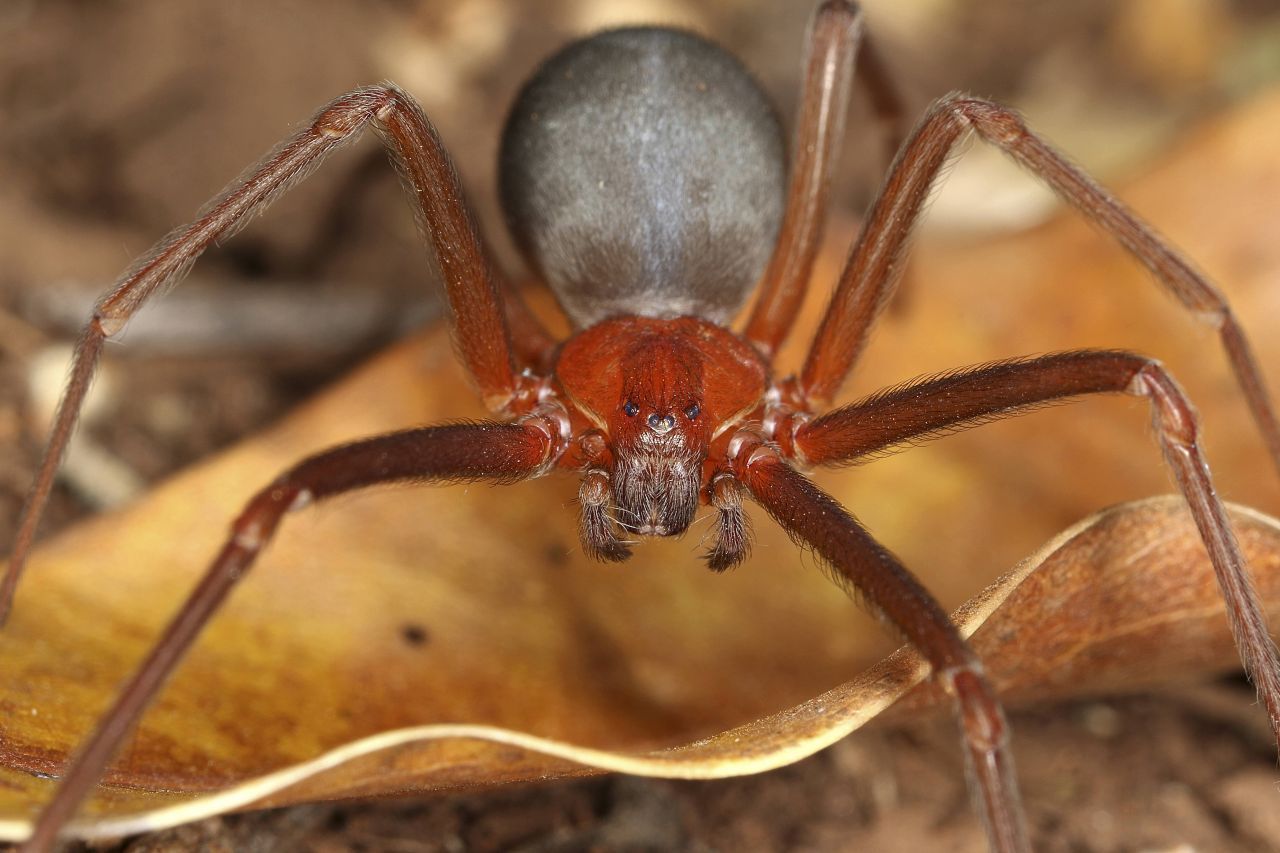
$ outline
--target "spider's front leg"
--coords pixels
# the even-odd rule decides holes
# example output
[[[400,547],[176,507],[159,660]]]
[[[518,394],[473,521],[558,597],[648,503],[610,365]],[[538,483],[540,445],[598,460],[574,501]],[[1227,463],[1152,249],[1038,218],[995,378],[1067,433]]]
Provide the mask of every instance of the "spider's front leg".
[[[439,136],[414,99],[390,84],[357,89],[325,105],[305,128],[282,143],[243,177],[208,204],[195,221],[172,232],[133,264],[98,303],[79,340],[71,372],[36,479],[24,507],[7,570],[0,586],[0,625],[4,621],[60,463],[106,340],[117,335],[149,297],[179,282],[202,252],[215,242],[229,238],[251,218],[317,168],[325,158],[372,126],[378,131],[399,170],[417,220],[443,278],[457,349],[490,411],[507,415],[529,410],[530,387],[519,375],[514,354],[549,353],[552,340],[512,292],[500,279],[490,263],[481,238],[465,204],[458,176]],[[504,311],[511,313],[517,338],[514,344]]]
[[[285,513],[342,493],[382,483],[440,481],[481,481],[508,483],[540,475],[552,467],[566,446],[567,419],[554,403],[514,423],[467,423],[411,430],[366,439],[316,454],[290,469],[253,497],[232,525],[230,534],[211,566],[100,721],[98,727],[70,763],[52,800],[46,805],[23,849],[28,853],[49,850],[61,829],[101,776],[113,756],[198,635],[269,542]]]
[[[785,462],[775,448],[749,439],[738,442],[730,462],[733,476],[744,485],[753,497],[792,537],[809,546],[833,569],[838,580],[895,625],[930,665],[934,677],[957,704],[976,801],[993,851],[1017,853],[1031,849],[1009,744],[1008,729],[1001,705],[977,658],[938,603],[894,555],[878,542],[836,501]]]
[[[1193,515],[1223,593],[1233,634],[1245,667],[1267,709],[1275,739],[1280,745],[1280,662],[1243,557],[1214,486],[1200,444],[1197,416],[1189,400],[1161,365],[1150,358],[1122,351],[1079,351],[1005,362],[924,380],[885,392],[797,425],[782,441],[796,458],[813,465],[845,465],[903,443],[916,442],[1025,412],[1048,402],[1089,394],[1116,392],[1144,397],[1151,403],[1154,424],[1166,460]]]

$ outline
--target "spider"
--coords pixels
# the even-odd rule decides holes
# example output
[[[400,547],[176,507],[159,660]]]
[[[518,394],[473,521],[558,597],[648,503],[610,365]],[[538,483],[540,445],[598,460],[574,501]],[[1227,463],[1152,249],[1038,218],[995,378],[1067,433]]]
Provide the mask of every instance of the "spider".
[[[1240,652],[1280,735],[1280,665],[1201,449],[1192,405],[1158,361],[1123,350],[1071,351],[971,367],[889,388],[853,404],[830,408],[897,282],[910,235],[940,171],[959,142],[973,132],[1029,169],[1136,256],[1186,308],[1215,328],[1274,459],[1280,464],[1280,427],[1241,329],[1217,289],[1122,205],[1069,163],[1007,107],[956,94],[934,104],[910,133],[900,131],[901,101],[853,2],[827,0],[817,8],[809,31],[801,102],[790,164],[775,112],[745,69],[722,49],[689,32],[653,27],[612,30],[570,45],[545,63],[521,91],[506,125],[500,159],[501,195],[512,232],[532,269],[551,287],[574,330],[566,341],[554,341],[492,266],[442,142],[416,103],[392,84],[357,89],[334,100],[203,212],[144,255],[99,302],[86,328],[0,593],[0,616],[7,613],[57,468],[102,348],[152,294],[177,282],[204,249],[237,228],[370,126],[379,133],[397,166],[445,286],[456,350],[494,419],[406,430],[331,448],[293,466],[250,499],[209,570],[73,761],[26,843],[26,850],[47,849],[196,636],[268,543],[285,514],[341,493],[390,482],[517,481],[564,469],[580,477],[580,538],[583,551],[602,561],[625,561],[639,537],[678,536],[688,529],[700,503],[714,509],[714,536],[704,560],[719,573],[745,560],[751,544],[743,502],[751,499],[919,650],[956,706],[977,809],[995,851],[1026,851],[1030,846],[1001,706],[978,660],[927,590],[842,507],[804,475],[809,467],[846,465],[876,453],[1082,395],[1125,392],[1148,400],[1163,453],[1193,514],[1221,585]],[[897,151],[798,374],[774,376],[773,358],[795,322],[822,232],[831,167],[854,80],[862,82]],[[757,299],[740,332],[728,326],[758,280]]]

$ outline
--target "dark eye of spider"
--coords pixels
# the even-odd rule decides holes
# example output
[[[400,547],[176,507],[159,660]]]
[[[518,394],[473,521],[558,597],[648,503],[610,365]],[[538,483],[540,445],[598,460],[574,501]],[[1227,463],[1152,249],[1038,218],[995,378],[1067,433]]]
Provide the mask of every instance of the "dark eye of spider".
[[[688,406],[684,411],[684,413],[688,419],[693,420],[699,416],[701,411],[700,407],[696,402]]]
[[[639,413],[639,407],[630,401],[626,401],[623,407],[623,411],[627,416],[632,417]]]

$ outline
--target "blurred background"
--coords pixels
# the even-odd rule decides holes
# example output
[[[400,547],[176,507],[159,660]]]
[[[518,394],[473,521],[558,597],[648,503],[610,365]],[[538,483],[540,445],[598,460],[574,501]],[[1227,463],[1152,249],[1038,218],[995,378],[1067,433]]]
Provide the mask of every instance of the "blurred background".
[[[757,75],[788,123],[794,110],[809,3],[651,0],[408,0],[181,3],[4,0],[0,5],[0,541],[5,551],[64,375],[67,343],[119,271],[334,96],[358,85],[390,78],[418,97],[450,148],[486,234],[508,269],[520,269],[497,210],[494,161],[506,109],[522,81],[543,57],[574,36],[623,23],[677,23],[707,34],[736,52]],[[42,529],[46,534],[88,512],[118,504],[159,478],[272,420],[373,350],[435,316],[434,297],[413,223],[379,145],[371,138],[339,156],[225,247],[209,252],[183,287],[145,311],[106,360],[96,412]],[[960,0],[865,0],[868,25],[915,114],[944,93],[959,90],[1008,103],[1103,182],[1123,181],[1211,116],[1280,82],[1280,7],[1272,0],[1084,0],[1075,3]],[[732,838],[708,821],[745,807],[767,811],[771,788],[751,789],[749,780],[691,806],[681,788],[660,783],[618,783],[467,800],[462,807],[472,816],[469,849],[510,849],[511,826],[543,825],[530,815],[553,815],[560,825],[614,806],[685,815],[702,810],[707,837]],[[994,152],[978,148],[956,165],[931,211],[924,239],[959,240],[1037,225],[1053,211],[1053,201]],[[858,95],[833,197],[843,222],[859,216],[883,174],[878,130]],[[874,744],[773,783],[802,793],[884,756]],[[948,744],[950,728],[906,737],[924,743],[916,772],[927,776],[930,740]],[[765,833],[760,850],[794,846]],[[1099,711],[1086,724],[1104,729],[1115,721]],[[349,815],[342,820],[367,828],[367,818]]]

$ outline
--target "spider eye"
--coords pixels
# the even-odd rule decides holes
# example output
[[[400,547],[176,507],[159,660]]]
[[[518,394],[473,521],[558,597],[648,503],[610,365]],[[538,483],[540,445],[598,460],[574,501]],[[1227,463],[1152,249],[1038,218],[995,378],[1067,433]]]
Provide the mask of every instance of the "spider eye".
[[[639,413],[639,407],[631,401],[626,401],[623,406],[623,412],[629,417],[633,417]]]
[[[699,416],[701,412],[700,406],[696,403],[692,403],[684,411],[684,413],[688,419],[693,420]]]

